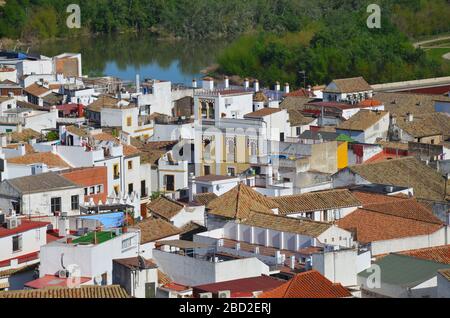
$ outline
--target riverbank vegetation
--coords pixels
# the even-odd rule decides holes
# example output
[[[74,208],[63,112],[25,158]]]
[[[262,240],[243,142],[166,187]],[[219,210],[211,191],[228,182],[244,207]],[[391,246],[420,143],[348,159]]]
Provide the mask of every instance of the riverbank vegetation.
[[[106,33],[136,31],[154,32],[163,36],[190,38],[233,37],[254,30],[273,32],[297,32],[302,30],[304,26],[312,21],[317,21],[337,11],[348,12],[363,9],[373,1],[357,0],[245,0],[82,0],[78,0],[81,10],[81,30],[67,28],[66,20],[69,15],[65,10],[74,0],[8,0],[0,8],[0,37],[13,38],[35,37],[39,38],[60,37],[75,35],[82,33]],[[450,6],[446,0],[378,0],[384,15],[389,15],[392,22],[404,33],[412,37],[424,36],[450,31]],[[338,24],[345,19],[340,18],[334,22]]]

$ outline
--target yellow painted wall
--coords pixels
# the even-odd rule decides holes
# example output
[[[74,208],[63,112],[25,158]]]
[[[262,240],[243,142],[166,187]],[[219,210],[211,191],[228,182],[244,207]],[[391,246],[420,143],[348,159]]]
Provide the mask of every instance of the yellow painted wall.
[[[348,165],[348,142],[340,142],[342,143],[338,143],[337,153],[338,169],[340,170],[346,168]]]

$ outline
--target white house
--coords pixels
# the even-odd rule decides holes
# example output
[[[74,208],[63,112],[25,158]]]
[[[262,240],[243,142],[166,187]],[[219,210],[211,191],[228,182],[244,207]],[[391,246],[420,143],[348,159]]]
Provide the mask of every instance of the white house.
[[[87,284],[98,285],[111,285],[113,281],[113,260],[117,259],[134,257],[138,256],[140,233],[136,230],[131,229],[127,231],[91,232],[79,237],[70,236],[50,243],[41,247],[40,256],[41,261],[39,269],[39,274],[41,278],[47,275],[59,275],[61,271],[75,271],[67,276],[74,275],[78,275],[91,279]]]
[[[46,233],[48,224],[47,222],[33,221],[26,219],[22,219],[10,214],[0,213],[0,271],[19,268],[32,264],[35,264],[39,262],[39,256],[38,254],[41,247],[47,243]]]
[[[361,110],[349,119],[336,127],[336,133],[345,135],[360,143],[367,143],[372,144],[379,140],[387,140],[390,122],[389,112],[385,111],[381,111]]]
[[[33,216],[49,216],[58,215],[64,212],[70,215],[79,214],[80,205],[83,201],[84,195],[84,188],[74,183],[54,172],[49,172],[40,174],[6,180],[1,182],[0,187],[0,206],[3,211],[14,210],[18,215]]]
[[[326,87],[323,91],[323,101],[327,102],[331,101],[344,102],[353,102],[351,101],[359,102],[363,100],[372,98],[373,92],[373,88],[361,77],[355,77],[357,78],[338,79],[334,80],[329,84]]]

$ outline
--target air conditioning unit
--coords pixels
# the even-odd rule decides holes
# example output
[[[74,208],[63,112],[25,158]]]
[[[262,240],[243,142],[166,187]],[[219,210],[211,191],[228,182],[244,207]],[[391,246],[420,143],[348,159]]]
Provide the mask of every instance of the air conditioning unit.
[[[201,298],[212,298],[212,293],[200,293],[199,296]]]
[[[68,216],[68,212],[61,212],[61,217],[63,218],[67,218]]]
[[[64,269],[65,270],[59,270],[58,273],[58,277],[61,278],[67,278],[69,277],[69,273],[68,271]]]
[[[218,294],[218,298],[231,298],[231,292],[229,291],[219,291]]]
[[[20,224],[19,220],[16,218],[11,218],[6,220],[6,228],[9,229],[13,229],[17,228]]]

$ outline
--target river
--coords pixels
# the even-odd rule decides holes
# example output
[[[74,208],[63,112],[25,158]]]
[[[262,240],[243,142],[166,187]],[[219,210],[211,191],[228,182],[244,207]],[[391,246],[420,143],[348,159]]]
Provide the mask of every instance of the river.
[[[48,56],[53,56],[65,52],[82,53],[83,73],[90,76],[114,76],[125,80],[134,81],[137,73],[143,79],[149,78],[167,80],[177,83],[190,84],[193,78],[202,78],[201,71],[216,62],[218,56],[230,42],[225,40],[205,41],[194,41],[182,40],[178,41],[160,40],[152,36],[133,34],[123,34],[119,35],[111,35],[47,41],[42,44],[32,48],[31,52],[38,53]]]

